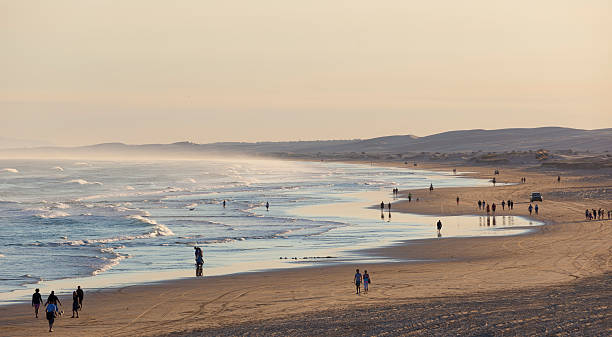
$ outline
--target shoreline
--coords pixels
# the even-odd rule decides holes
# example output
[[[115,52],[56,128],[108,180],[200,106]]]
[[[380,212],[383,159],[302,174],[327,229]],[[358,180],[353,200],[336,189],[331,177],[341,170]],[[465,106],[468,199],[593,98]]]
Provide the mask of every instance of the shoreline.
[[[584,222],[578,214],[569,216],[567,209],[558,215],[555,209],[548,214],[549,201],[545,200],[542,216],[537,220],[547,222],[527,234],[494,237],[452,238],[413,240],[389,247],[372,249],[371,253],[414,258],[426,257],[429,261],[398,262],[367,264],[373,278],[372,292],[366,296],[361,296],[359,305],[378,305],[382,303],[400,303],[421,298],[467,295],[476,292],[495,292],[564,284],[577,279],[605,274],[610,271],[610,227],[597,224],[610,223],[609,220]],[[343,310],[353,305],[355,298],[349,283],[354,263],[337,266],[319,266],[260,272],[195,279],[178,280],[87,292],[83,314],[87,327],[65,318],[59,319],[56,331],[62,335],[75,335],[85,333],[91,335],[123,334],[152,335],[218,327],[255,320],[280,318],[288,314],[302,314],[320,310]],[[439,213],[449,215],[478,215],[471,206],[451,208],[456,192],[465,193],[466,202],[475,193],[482,193],[486,187],[437,189],[429,195],[423,190],[412,191],[426,196],[418,206],[401,202],[394,206],[395,211],[429,215]],[[33,325],[29,307],[10,304],[0,308],[0,332],[9,335],[28,335],[44,330],[44,321]],[[500,186],[501,191],[515,195],[531,185]],[[101,310],[112,312],[119,310],[128,313],[126,317],[116,317]],[[98,321],[112,322],[120,328],[112,329]],[[523,204],[519,204],[516,215],[524,216]],[[89,312],[88,302],[101,309]],[[495,197],[499,191],[488,192],[487,196]],[[537,178],[533,172],[523,173],[531,178]],[[557,202],[551,200],[550,205],[555,207]],[[168,301],[165,296],[177,301]],[[584,242],[577,242],[579,236]]]
[[[160,272],[146,271],[126,271],[120,274],[110,273],[104,273],[100,275],[88,275],[44,281],[39,288],[55,289],[56,293],[66,292],[72,288],[74,284],[79,284],[86,288],[96,290],[110,288],[118,288],[136,285],[146,285],[152,282],[163,282],[191,278],[193,273],[191,269],[181,269],[165,270]],[[390,193],[384,190],[362,192],[354,192],[342,194],[348,201],[339,203],[303,206],[295,208],[288,216],[300,215],[310,219],[318,217],[344,217],[358,209],[361,214],[372,210],[367,200],[371,199],[373,201],[379,198],[390,200]],[[271,260],[255,267],[243,268],[236,266],[207,268],[208,275],[213,276],[234,275],[242,273],[263,272],[304,267],[300,265],[285,265],[276,260]],[[26,303],[34,288],[37,284],[31,288],[14,290],[0,295],[1,306]],[[398,244],[392,240],[386,240],[371,244],[366,244],[357,250],[339,249],[351,255],[360,255],[365,258],[359,251],[367,251],[371,249],[382,248]],[[337,261],[303,261],[299,260],[302,264],[315,266],[347,263],[346,259],[341,259]],[[334,210],[339,205],[345,210],[333,215],[327,214],[320,214],[314,210],[331,206]],[[467,237],[483,235],[488,236],[492,234],[484,232],[480,233],[467,231],[463,236]],[[421,168],[417,170],[427,174],[438,174],[434,171],[425,170]],[[403,213],[395,211],[394,223],[397,223],[397,217]],[[365,163],[348,163],[364,167]],[[514,235],[522,233],[505,233],[499,235]],[[514,227],[515,231],[522,230],[522,227]],[[386,261],[368,262],[371,263],[386,263]],[[375,219],[376,215],[375,210],[371,213]],[[303,209],[313,209],[310,211],[302,212]],[[349,223],[352,218],[343,220]],[[385,258],[381,255],[379,260]],[[21,300],[14,297],[20,296]],[[397,202],[394,197],[393,202]],[[341,205],[351,205],[351,207]],[[330,219],[321,219],[327,221]],[[420,219],[416,221],[424,221]]]

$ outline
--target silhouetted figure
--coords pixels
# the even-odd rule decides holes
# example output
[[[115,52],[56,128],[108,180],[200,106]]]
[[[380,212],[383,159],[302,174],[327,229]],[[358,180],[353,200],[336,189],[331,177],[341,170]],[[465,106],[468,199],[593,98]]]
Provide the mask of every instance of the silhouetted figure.
[[[195,251],[196,271],[196,277],[201,277],[203,274],[203,262],[204,264],[203,256],[203,252],[201,248],[199,247],[194,247]]]
[[[80,307],[79,303],[79,299],[76,291],[73,291],[73,296],[72,313],[72,317],[70,318],[75,318],[75,314],[76,314],[76,318],[79,318],[79,316],[78,312]]]
[[[482,209],[482,201],[480,200],[478,200],[478,204],[479,210]]]
[[[34,307],[35,313],[35,317],[38,318],[38,314],[40,306],[42,303],[42,297],[38,288],[37,289],[36,287],[35,292],[32,297],[32,307]]]
[[[79,303],[79,309],[81,310],[83,306],[84,293],[80,286],[78,286],[76,292],[78,297]]]
[[[496,210],[496,205],[494,202],[491,206],[491,209],[494,214]]]
[[[490,206],[488,203],[486,206],[486,212],[487,214],[490,213]]]
[[[57,305],[62,305],[60,300],[59,299],[54,293],[54,291],[51,291],[50,295],[49,295],[47,300],[45,304],[45,306],[50,303]]]
[[[356,288],[356,294],[360,294],[360,287],[362,280],[362,275],[360,274],[359,269],[356,269],[356,273],[354,277],[354,281]]]
[[[364,288],[364,292],[367,294],[368,292],[370,282],[371,284],[371,279],[367,271],[368,270],[364,270],[363,279]]]
[[[411,202],[412,196],[410,192],[408,195],[408,201]]]
[[[266,202],[266,210],[268,211],[270,206],[269,202]]]
[[[539,206],[536,204],[534,208],[536,216],[539,212]]]
[[[460,200],[459,195],[458,197],[457,195],[456,200],[457,205],[458,205]]]
[[[533,206],[530,204],[528,207],[529,214],[531,215],[533,210]]]
[[[226,208],[226,200],[223,200],[223,208]]]
[[[561,180],[560,176],[557,177],[557,182],[560,182]]]
[[[502,200],[501,204],[502,206],[502,210],[505,210],[505,201]]]
[[[496,178],[494,177],[492,180],[493,185],[495,186],[496,182]]]
[[[438,220],[437,225],[437,229],[438,233],[440,233],[442,228],[442,224],[441,220]]]
[[[433,184],[431,182],[429,189],[430,192],[434,190]]]
[[[389,213],[391,210],[391,204],[389,201],[388,206]]]

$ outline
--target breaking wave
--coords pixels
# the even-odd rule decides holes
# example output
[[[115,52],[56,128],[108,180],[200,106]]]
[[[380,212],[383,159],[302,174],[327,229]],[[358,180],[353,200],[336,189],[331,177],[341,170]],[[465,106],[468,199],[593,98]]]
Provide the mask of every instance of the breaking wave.
[[[58,211],[52,210],[54,211],[48,211],[44,213],[37,214],[34,216],[41,218],[48,219],[64,217],[70,216],[70,214],[66,212],[62,211]]]
[[[82,179],[73,179],[66,182],[67,183],[76,183],[80,185],[104,185],[100,182],[90,182],[86,180]]]
[[[20,172],[17,169],[13,168],[5,168],[1,170],[0,171],[3,172],[18,173]]]

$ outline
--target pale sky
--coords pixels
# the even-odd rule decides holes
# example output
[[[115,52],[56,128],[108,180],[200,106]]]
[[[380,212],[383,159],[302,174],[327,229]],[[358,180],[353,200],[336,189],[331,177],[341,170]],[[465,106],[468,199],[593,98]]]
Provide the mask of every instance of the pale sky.
[[[366,138],[396,134],[413,134],[421,136],[454,129],[561,126],[591,129],[612,127],[612,0],[538,0],[534,1],[456,0],[399,1],[269,0],[246,1],[64,0],[0,0],[0,137],[41,140],[60,145],[76,145],[115,141],[130,143],[163,143],[186,140],[197,142]]]

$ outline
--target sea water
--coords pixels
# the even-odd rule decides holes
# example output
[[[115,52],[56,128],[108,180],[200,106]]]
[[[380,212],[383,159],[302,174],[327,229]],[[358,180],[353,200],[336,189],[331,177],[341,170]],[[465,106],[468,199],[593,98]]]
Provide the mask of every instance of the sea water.
[[[248,159],[210,159],[206,160],[108,161],[46,160],[0,160],[0,303],[22,299],[35,287],[59,287],[77,282],[99,286],[127,284],[193,275],[194,246],[202,246],[205,256],[205,275],[213,275],[276,268],[288,268],[306,264],[339,262],[352,260],[376,262],[373,258],[360,255],[358,249],[392,244],[404,240],[436,237],[432,217],[381,212],[370,207],[373,200],[392,201],[391,188],[404,189],[459,186],[483,186],[491,183],[484,180],[461,177],[454,174],[356,164]],[[479,217],[445,217],[445,236],[501,235],[518,233],[522,230],[499,230],[539,224],[517,217],[500,217],[492,227]]]

